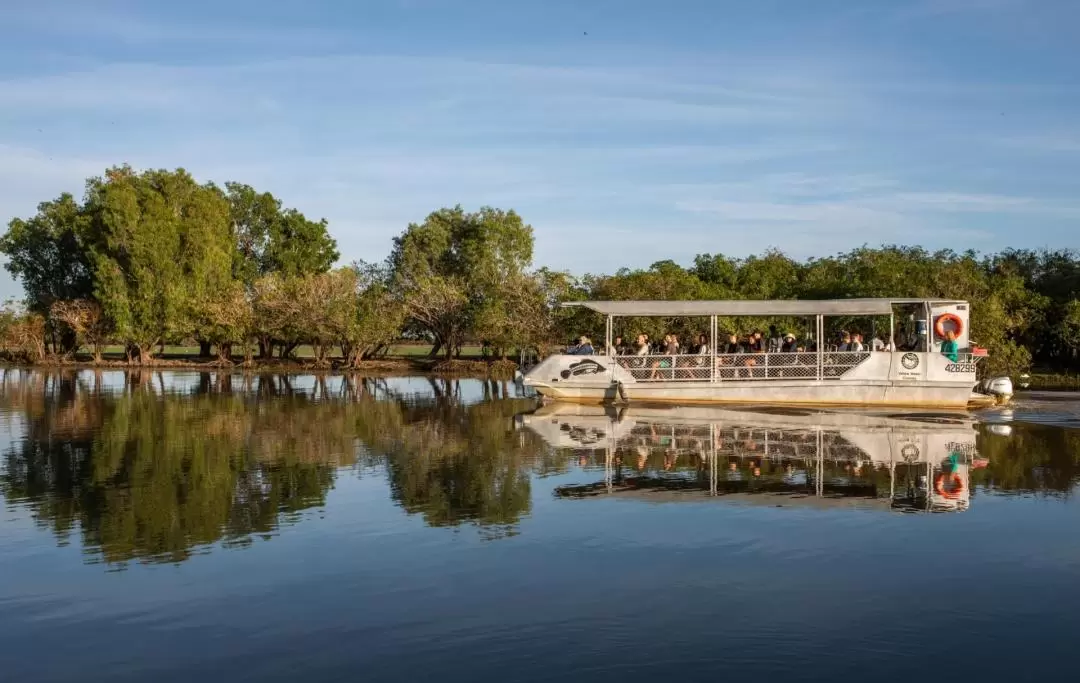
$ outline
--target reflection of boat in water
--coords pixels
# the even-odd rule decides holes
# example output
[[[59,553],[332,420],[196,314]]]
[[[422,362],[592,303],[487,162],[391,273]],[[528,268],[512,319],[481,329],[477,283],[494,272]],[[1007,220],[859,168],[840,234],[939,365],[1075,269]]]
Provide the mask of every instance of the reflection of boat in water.
[[[756,504],[831,507],[843,506],[930,511],[965,510],[970,503],[969,468],[985,464],[977,456],[975,422],[963,413],[786,409],[761,410],[633,405],[620,410],[579,404],[556,403],[519,417],[520,423],[554,447],[603,456],[605,476],[600,482],[559,487],[555,495],[568,498],[614,496],[655,502],[700,499],[704,496]]]

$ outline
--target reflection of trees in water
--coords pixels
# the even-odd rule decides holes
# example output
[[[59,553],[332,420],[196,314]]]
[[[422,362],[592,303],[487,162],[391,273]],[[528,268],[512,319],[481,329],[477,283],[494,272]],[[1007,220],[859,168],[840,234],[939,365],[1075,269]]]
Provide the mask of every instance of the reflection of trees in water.
[[[205,374],[188,390],[167,392],[164,374],[144,371],[127,375],[121,389],[104,390],[98,374],[6,374],[0,389],[0,412],[21,416],[26,433],[6,452],[0,490],[8,500],[29,507],[37,520],[64,541],[78,528],[84,545],[108,561],[182,562],[201,546],[221,541],[229,545],[249,543],[252,537],[296,520],[303,509],[323,504],[340,467],[358,463],[386,467],[395,499],[407,512],[422,514],[431,525],[451,525],[470,520],[498,535],[507,533],[529,507],[529,481],[525,468],[541,452],[537,441],[512,430],[512,416],[528,404],[511,400],[464,406],[454,397],[458,390],[452,383],[440,383],[438,396],[401,397],[378,380],[317,378],[313,389],[297,390],[286,376],[249,377]]]
[[[513,533],[513,527],[530,508],[530,470],[541,464],[546,449],[532,432],[513,430],[513,416],[535,405],[532,401],[505,398],[509,394],[505,385],[484,385],[484,395],[504,398],[465,406],[458,400],[462,391],[459,379],[430,379],[431,395],[410,400],[378,401],[371,397],[361,402],[367,404],[359,438],[369,451],[369,461],[385,465],[394,497],[408,513],[419,513],[433,526],[456,525],[469,520],[488,529],[489,536]]]
[[[989,461],[985,468],[972,471],[972,484],[986,485],[998,490],[1006,491],[1068,494],[1080,479],[1080,430],[1030,424],[1014,423],[1009,436],[994,434],[985,426],[979,431],[978,452]]]

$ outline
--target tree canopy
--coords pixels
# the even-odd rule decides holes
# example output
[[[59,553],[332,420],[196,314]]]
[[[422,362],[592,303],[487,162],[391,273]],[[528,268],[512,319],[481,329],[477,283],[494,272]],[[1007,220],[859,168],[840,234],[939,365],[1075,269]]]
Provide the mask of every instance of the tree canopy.
[[[200,183],[183,169],[138,171],[121,165],[87,181],[82,201],[67,193],[40,204],[34,217],[12,219],[0,241],[8,271],[24,285],[25,307],[5,313],[7,346],[31,361],[48,353],[69,354],[81,345],[92,347],[97,356],[106,342],[124,345],[132,362],[149,362],[158,344],[197,341],[206,353],[217,345],[220,362],[228,362],[234,346],[288,357],[301,344],[311,345],[320,364],[334,347],[351,367],[403,336],[426,338],[449,359],[467,343],[485,342],[501,353],[532,346],[542,351],[583,334],[599,338],[603,323],[585,310],[559,308],[560,301],[587,299],[757,299],[873,297],[956,298],[972,301],[972,338],[990,350],[988,369],[1018,371],[1034,362],[1057,367],[1080,365],[1080,255],[1070,250],[1009,250],[987,255],[895,245],[859,247],[844,253],[799,260],[775,249],[754,256],[702,253],[686,265],[663,259],[646,268],[580,276],[533,266],[534,231],[517,212],[487,206],[471,212],[459,206],[435,210],[393,239],[385,262],[342,266],[326,220],[312,220],[269,193],[238,182]],[[623,333],[702,333],[700,320],[621,319]],[[724,323],[733,332],[770,322],[798,327],[799,321],[731,320]]]

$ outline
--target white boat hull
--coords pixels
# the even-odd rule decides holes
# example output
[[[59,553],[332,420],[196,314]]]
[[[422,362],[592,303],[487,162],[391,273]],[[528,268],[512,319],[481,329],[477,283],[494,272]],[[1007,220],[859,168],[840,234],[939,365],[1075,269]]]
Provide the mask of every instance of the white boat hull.
[[[528,372],[523,382],[548,399],[586,403],[633,402],[688,404],[762,404],[870,407],[875,406],[964,409],[974,405],[992,403],[994,399],[973,393],[976,380],[973,364],[964,364],[963,373],[952,370],[958,365],[937,354],[875,353],[840,377],[825,379],[713,379],[697,381],[639,381],[610,357],[552,356]],[[901,365],[900,358],[918,356],[918,364],[912,372]],[[579,374],[583,361],[598,366],[588,374]]]

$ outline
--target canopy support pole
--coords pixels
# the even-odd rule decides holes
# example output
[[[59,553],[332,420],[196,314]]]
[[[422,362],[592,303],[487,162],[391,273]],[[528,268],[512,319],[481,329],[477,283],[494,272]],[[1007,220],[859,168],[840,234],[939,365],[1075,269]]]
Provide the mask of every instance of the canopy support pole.
[[[817,338],[816,342],[817,354],[817,380],[823,379],[823,363],[824,341],[824,329],[823,316],[819,313],[816,317],[816,334]]]
[[[612,348],[612,337],[613,323],[612,325],[613,316],[609,314],[606,318],[606,334],[604,355],[608,355],[611,354]]]
[[[924,351],[928,353],[932,351],[932,343],[931,316],[931,307],[929,302],[925,300],[924,304],[925,336],[926,339]]]
[[[710,319],[710,382],[716,382],[716,359],[718,342],[717,335],[717,316],[713,315]]]

